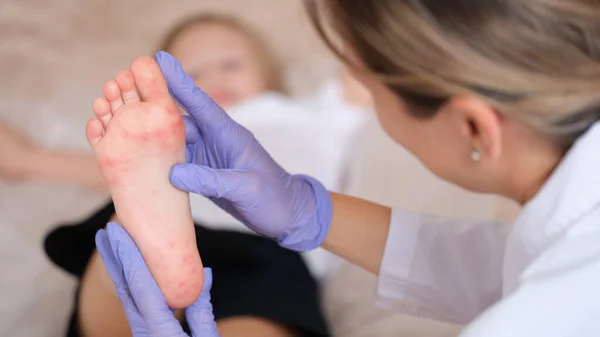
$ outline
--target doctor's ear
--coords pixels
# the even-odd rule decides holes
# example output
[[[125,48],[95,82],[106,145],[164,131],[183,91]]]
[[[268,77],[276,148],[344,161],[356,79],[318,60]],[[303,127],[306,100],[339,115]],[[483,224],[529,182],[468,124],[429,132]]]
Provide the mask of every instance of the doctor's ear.
[[[489,163],[498,160],[501,154],[502,148],[502,116],[491,106],[484,101],[474,97],[458,96],[451,99],[443,108],[452,111],[453,116],[460,125],[461,135],[463,137],[465,149],[469,155],[468,159],[475,163]]]

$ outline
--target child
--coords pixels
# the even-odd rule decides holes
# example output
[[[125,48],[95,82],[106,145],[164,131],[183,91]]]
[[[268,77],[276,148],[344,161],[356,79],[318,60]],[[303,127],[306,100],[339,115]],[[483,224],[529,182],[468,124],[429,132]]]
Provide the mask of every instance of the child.
[[[236,120],[255,133],[263,134],[272,133],[276,124],[282,122],[285,126],[295,122],[295,131],[318,131],[325,126],[329,133],[338,131],[344,135],[351,135],[368,115],[362,112],[370,105],[370,98],[363,88],[351,77],[346,69],[342,70],[340,78],[330,81],[319,88],[316,94],[307,100],[299,101],[287,97],[282,68],[279,62],[263,39],[252,29],[234,18],[215,15],[200,15],[179,23],[166,37],[160,49],[169,51],[180,60],[186,72],[194,78],[196,84],[206,92],[222,107],[231,113]],[[90,154],[58,149],[44,148],[32,143],[21,132],[0,121],[0,180],[15,181],[37,181],[71,185],[106,191],[106,185],[98,169],[95,158]],[[315,175],[332,189],[337,189],[338,165],[329,165],[330,159],[321,164],[318,170],[301,166],[304,153],[314,156],[314,152],[300,149],[301,153],[286,166],[286,158],[276,158],[289,170]],[[261,142],[265,146],[277,147],[280,140],[270,136],[263,136]],[[303,146],[314,145],[315,141],[302,143]],[[332,112],[341,113],[332,117]],[[334,152],[340,152],[337,146]]]
[[[269,240],[252,235],[233,232],[215,231],[195,225],[196,243],[205,266],[212,267],[215,281],[211,291],[220,333],[224,336],[290,336],[294,333],[306,336],[325,336],[327,331],[318,303],[317,285],[300,255],[281,248]],[[280,72],[267,48],[252,30],[232,18],[211,15],[195,17],[178,26],[168,37],[164,47],[182,61],[183,67],[194,77],[195,82],[235,116],[239,117],[260,138],[270,135],[270,131],[279,130],[284,119],[286,126],[302,131],[305,126],[311,129],[298,133],[322,134],[325,129],[311,107],[296,104],[279,94],[284,92]],[[93,238],[96,230],[105,226],[115,211],[111,203],[82,224],[62,227],[50,234],[46,241],[46,249],[52,260],[65,269],[82,278],[77,298],[77,306],[69,328],[69,336],[129,336],[127,322],[101,261],[94,252]],[[95,111],[100,121],[88,127],[88,136],[97,153],[102,151],[97,147],[109,115],[116,116],[124,101],[138,98],[133,91],[117,86],[117,96],[107,84],[104,91],[107,101],[101,100],[95,104]],[[54,176],[54,181],[84,183],[91,187],[105,186],[98,171],[93,171],[85,179],[69,180],[64,176]],[[95,156],[68,154],[95,165]],[[125,197],[111,189],[113,197],[117,203]],[[132,229],[128,223],[139,221],[121,219],[131,233]],[[157,194],[156,200],[164,200],[166,192]],[[206,214],[201,211],[196,211],[196,221]],[[166,198],[165,203],[172,203],[180,197]],[[121,207],[120,218],[130,212]],[[140,77],[146,70],[132,71]],[[118,76],[119,85],[128,80]],[[145,93],[138,86],[138,91],[144,100]],[[272,146],[277,147],[276,139],[271,137]],[[159,204],[154,209],[169,208]],[[180,212],[179,217],[185,217],[185,212]],[[107,175],[105,165],[102,172]]]
[[[308,100],[298,101],[287,96],[281,66],[268,46],[256,32],[237,20],[227,17],[211,15],[201,15],[187,20],[177,25],[166,37],[161,48],[170,51],[181,61],[184,68],[195,80],[196,84],[207,92],[241,124],[250,129],[271,154],[288,171],[307,174],[316,177],[332,190],[342,190],[342,176],[345,166],[346,152],[340,150],[339,144],[350,144],[355,133],[369,116],[365,111],[370,102],[369,94],[343,69],[339,79],[334,79],[324,84]],[[58,149],[43,148],[33,144],[17,131],[0,122],[0,180],[40,181],[79,186],[105,191],[106,186],[93,155]],[[249,232],[233,218],[203,197],[191,195],[192,215],[197,221],[214,228]],[[320,249],[306,254],[311,271],[319,276],[324,275],[329,268],[329,254]]]
[[[204,89],[223,108],[228,109],[241,102],[261,95],[267,92],[285,92],[281,68],[270,48],[256,32],[234,18],[214,15],[200,15],[189,19],[181,23],[170,32],[161,46],[161,50],[168,50],[181,61],[185,69],[195,80],[197,85]],[[86,187],[104,191],[106,186],[97,166],[94,156],[84,153],[37,147],[16,130],[0,122],[0,180],[17,180],[42,181]]]

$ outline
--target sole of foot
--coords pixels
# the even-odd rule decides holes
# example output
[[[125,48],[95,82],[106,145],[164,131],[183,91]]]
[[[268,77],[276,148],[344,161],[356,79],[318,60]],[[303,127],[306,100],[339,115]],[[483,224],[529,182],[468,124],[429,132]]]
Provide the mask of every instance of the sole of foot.
[[[167,178],[173,164],[185,162],[185,129],[178,107],[169,94],[165,80],[157,63],[150,57],[140,57],[133,61],[129,70],[118,73],[114,80],[107,82],[103,88],[104,97],[98,98],[93,105],[95,117],[88,122],[86,133],[88,141],[95,152],[99,167],[108,185],[121,224],[133,238],[171,308],[185,308],[192,304],[200,295],[203,285],[203,268],[196,244],[194,225],[191,214],[188,194],[173,187]]]

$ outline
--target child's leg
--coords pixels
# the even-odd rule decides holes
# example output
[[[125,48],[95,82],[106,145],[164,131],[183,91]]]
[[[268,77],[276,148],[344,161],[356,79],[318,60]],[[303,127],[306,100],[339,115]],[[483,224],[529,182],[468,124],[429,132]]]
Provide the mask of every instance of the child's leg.
[[[78,315],[79,321],[77,322],[81,336],[88,337],[99,337],[103,336],[124,337],[131,337],[131,331],[123,309],[115,291],[114,284],[110,278],[98,253],[96,251],[90,260],[90,263],[82,279],[78,304]],[[183,310],[178,310],[175,315],[180,321],[184,319],[184,314]]]
[[[255,317],[245,316],[247,317],[234,317],[225,319],[217,322],[217,329],[222,337],[293,337],[297,335],[291,331],[286,327],[271,321]]]
[[[85,337],[105,336],[124,337],[130,337],[131,334],[128,322],[121,304],[116,294],[114,283],[107,272],[104,264],[98,253],[94,252],[82,278],[78,299],[78,311],[77,315],[79,319],[78,324],[81,335]],[[176,311],[175,316],[180,322],[185,319],[185,312],[181,309]],[[109,221],[120,222],[114,214]]]
[[[188,194],[177,189],[171,185],[168,177],[172,165],[185,161],[185,129],[177,106],[170,96],[162,73],[156,62],[152,58],[145,57],[134,60],[129,71],[120,72],[114,81],[107,82],[103,91],[105,96],[94,101],[94,111],[97,118],[89,121],[86,132],[88,140],[94,150],[101,171],[107,183],[121,223],[135,241],[170,306],[176,308],[185,308],[197,299],[203,287],[203,268],[196,245],[195,234],[190,208]]]
[[[94,253],[83,278],[80,291],[78,307],[79,327],[82,337],[102,337],[106,336],[117,337],[131,337],[130,329],[125,315],[114,289],[114,285],[105,269],[104,265],[98,254]],[[259,318],[251,317],[233,317],[217,322],[218,329],[222,337],[291,337],[295,335],[285,327],[274,322]],[[181,322],[184,318],[184,310],[179,310],[174,314]]]
[[[82,280],[79,296],[78,305],[78,324],[81,335],[86,337],[103,336],[125,337],[132,336],[123,310],[114,290],[110,288],[106,278],[109,277],[98,254],[94,253]]]
[[[106,336],[121,337],[131,337],[129,325],[119,300],[116,294],[114,284],[107,272],[102,260],[96,251],[92,256],[83,276],[79,294],[78,309],[78,324],[80,333],[84,337],[102,337]],[[224,337],[292,337],[296,335],[286,327],[275,322],[257,317],[243,316],[239,317],[231,317],[217,322],[219,333]],[[175,312],[175,317],[182,323],[185,319],[185,311],[180,309]],[[110,221],[120,222],[114,215]]]

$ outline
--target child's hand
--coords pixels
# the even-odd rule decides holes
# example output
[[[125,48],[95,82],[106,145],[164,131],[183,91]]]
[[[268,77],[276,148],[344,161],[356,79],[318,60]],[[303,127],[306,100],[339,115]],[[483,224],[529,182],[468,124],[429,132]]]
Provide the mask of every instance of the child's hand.
[[[26,174],[29,158],[35,153],[35,147],[23,133],[16,129],[0,121],[0,179],[13,180],[23,179]]]

